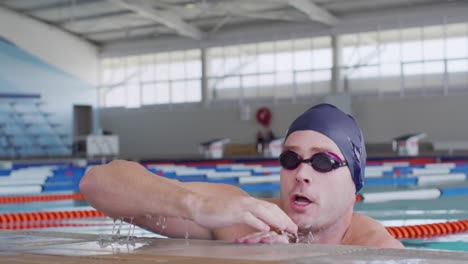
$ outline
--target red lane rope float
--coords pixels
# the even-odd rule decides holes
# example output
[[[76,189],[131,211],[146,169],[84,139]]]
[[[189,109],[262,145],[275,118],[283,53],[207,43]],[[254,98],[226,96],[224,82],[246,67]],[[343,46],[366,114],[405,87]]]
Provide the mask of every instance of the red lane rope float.
[[[363,196],[360,194],[356,194],[356,202],[362,202],[363,200]]]
[[[464,220],[449,222],[418,225],[404,226],[400,226],[386,227],[387,231],[396,239],[414,238],[418,238],[440,236],[452,234],[468,232],[468,219]]]
[[[2,223],[1,229],[12,230],[38,229],[41,228],[52,228],[75,227],[94,227],[109,226],[112,224],[98,223],[63,223],[55,221],[38,221],[34,222],[26,222],[14,223],[10,223],[3,225]]]
[[[16,222],[29,222],[49,220],[62,220],[66,219],[89,218],[101,218],[107,216],[103,213],[95,210],[80,210],[82,211],[76,210],[78,211],[63,211],[41,212],[15,213],[0,214],[0,221],[1,229],[5,225]]]
[[[23,196],[0,196],[0,204],[25,203],[38,202],[60,201],[58,200],[84,200],[84,198],[82,194],[65,194],[63,195],[45,195]]]

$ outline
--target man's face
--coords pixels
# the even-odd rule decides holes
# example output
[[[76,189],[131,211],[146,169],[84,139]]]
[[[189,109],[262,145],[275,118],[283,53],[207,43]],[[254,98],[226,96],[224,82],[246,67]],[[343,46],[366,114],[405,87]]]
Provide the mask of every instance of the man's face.
[[[325,228],[343,217],[346,213],[351,212],[355,201],[355,188],[348,166],[338,168],[329,172],[322,172],[316,171],[310,164],[302,163],[297,168],[290,170],[281,168],[281,178],[280,182],[281,186],[281,207],[301,229],[314,229]],[[285,143],[283,151],[290,150],[295,152],[303,159],[308,159],[317,153],[323,152],[327,152],[336,157],[337,160],[344,161],[344,157],[336,144],[328,137],[320,133],[313,131],[297,131],[289,135]]]

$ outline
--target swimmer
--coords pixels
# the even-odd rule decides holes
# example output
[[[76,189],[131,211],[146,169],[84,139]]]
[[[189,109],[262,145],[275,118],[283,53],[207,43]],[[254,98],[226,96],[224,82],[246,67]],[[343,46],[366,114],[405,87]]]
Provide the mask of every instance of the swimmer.
[[[310,108],[297,118],[290,126],[285,138],[283,150],[279,160],[281,165],[280,190],[280,198],[258,199],[250,196],[239,188],[232,185],[195,182],[182,182],[157,176],[151,173],[139,163],[120,160],[92,168],[80,181],[80,190],[89,204],[113,218],[133,218],[134,224],[172,238],[185,238],[187,230],[192,239],[215,239],[241,243],[310,243],[355,245],[385,248],[403,248],[402,244],[391,236],[381,224],[366,216],[353,212],[356,193],[362,188],[363,183],[366,154],[362,132],[353,118],[331,104],[321,104]],[[167,219],[165,229],[161,228],[154,219],[164,215]]]

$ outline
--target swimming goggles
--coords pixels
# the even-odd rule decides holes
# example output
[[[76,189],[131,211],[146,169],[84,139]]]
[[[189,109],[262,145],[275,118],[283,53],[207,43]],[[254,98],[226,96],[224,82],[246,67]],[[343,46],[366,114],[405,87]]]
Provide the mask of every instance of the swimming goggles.
[[[314,154],[311,158],[307,159],[302,159],[296,152],[289,150],[282,152],[279,158],[280,163],[282,167],[289,170],[293,170],[297,168],[301,163],[306,163],[312,166],[316,171],[321,172],[329,172],[343,166],[347,166],[347,161],[340,161],[336,159],[329,154],[322,152]]]

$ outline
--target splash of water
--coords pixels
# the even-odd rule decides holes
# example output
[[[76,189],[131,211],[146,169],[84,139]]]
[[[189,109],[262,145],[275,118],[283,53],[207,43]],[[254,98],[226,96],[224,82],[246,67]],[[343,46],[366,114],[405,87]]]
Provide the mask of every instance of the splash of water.
[[[135,218],[130,218],[130,220],[128,232],[127,237],[127,241],[129,241],[131,236],[130,234],[131,234],[132,227],[134,227],[133,220]]]
[[[117,219],[113,218],[113,224],[112,233],[111,234],[113,235],[115,231],[115,227]]]
[[[295,238],[295,242],[294,243],[300,243],[313,244],[317,239],[314,235],[312,231],[308,231],[307,233],[303,232],[299,232]],[[294,242],[290,239],[290,242],[292,243]]]
[[[136,226],[134,223],[132,226],[133,227],[132,230],[131,237],[134,237],[134,234]]]
[[[314,243],[312,242],[316,239],[315,238],[312,232],[310,230],[307,236],[307,244],[309,244]]]
[[[187,220],[182,220],[184,221],[185,233],[185,243],[186,245],[190,245],[189,239],[189,235],[188,224]]]
[[[120,220],[119,218],[120,222],[117,230],[115,234],[116,237],[119,238],[120,238],[120,235],[123,222],[123,219],[120,218]]]

